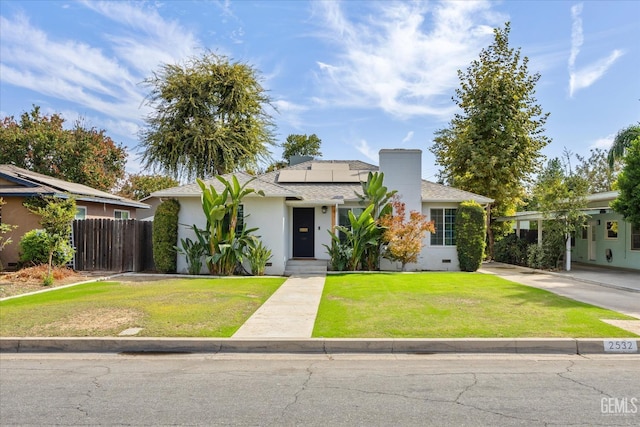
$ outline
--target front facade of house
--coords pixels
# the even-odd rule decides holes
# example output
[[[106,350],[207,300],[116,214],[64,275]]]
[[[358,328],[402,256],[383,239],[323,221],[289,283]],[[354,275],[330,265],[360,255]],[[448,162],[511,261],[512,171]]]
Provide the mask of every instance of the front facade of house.
[[[587,196],[589,218],[585,227],[575,236],[575,244],[572,259],[581,263],[640,270],[640,227],[636,227],[624,220],[622,216],[611,209],[609,205],[618,195],[617,191],[595,194]]]
[[[417,264],[409,265],[408,270],[459,270],[455,242],[455,231],[453,225],[456,209],[461,201],[474,200],[483,205],[490,203],[491,199],[471,193],[421,180],[421,150],[380,150],[380,167],[360,161],[340,161],[310,160],[258,176],[247,186],[265,192],[265,197],[252,194],[244,198],[242,202],[247,227],[259,229],[255,233],[272,252],[273,256],[266,268],[266,274],[283,275],[288,259],[330,260],[325,245],[329,246],[331,241],[330,231],[337,225],[348,225],[348,213],[351,209],[356,215],[364,209],[356,195],[362,192],[361,182],[366,182],[369,172],[380,171],[384,173],[384,185],[390,190],[397,190],[408,211],[417,210],[436,222],[437,233],[425,237],[423,251]],[[201,207],[200,190],[196,183],[155,192],[145,201],[154,207],[161,199],[176,198],[180,203],[178,240],[185,238],[195,239],[191,224],[204,228],[206,221]],[[180,274],[187,271],[186,258],[179,254],[177,269]],[[380,268],[396,270],[401,266],[384,261]],[[239,172],[236,176],[242,184],[253,177]],[[216,178],[207,182],[222,191],[222,186]],[[154,215],[153,207],[147,215]]]
[[[75,196],[77,208],[76,219],[94,219],[98,218],[121,219],[135,219],[137,210],[149,208],[146,204],[126,199],[82,185],[65,181],[30,171],[11,165],[0,165],[0,196],[5,203],[0,209],[0,223],[10,224],[17,227],[4,236],[11,238],[12,242],[4,247],[0,253],[0,261],[5,268],[12,268],[16,266],[19,258],[19,242],[23,235],[30,230],[40,228],[40,217],[30,212],[23,204],[26,198],[36,196],[52,196],[65,198],[71,195]]]

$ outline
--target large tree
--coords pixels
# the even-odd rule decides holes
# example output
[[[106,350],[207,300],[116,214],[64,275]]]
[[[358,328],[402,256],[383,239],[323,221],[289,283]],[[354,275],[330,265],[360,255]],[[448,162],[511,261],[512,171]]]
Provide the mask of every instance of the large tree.
[[[191,58],[185,65],[165,64],[143,83],[151,90],[146,101],[154,110],[146,119],[146,126],[141,133],[141,144],[145,165],[177,178],[208,177],[254,166],[269,154],[268,145],[274,144],[272,119],[266,110],[270,103],[270,99],[259,81],[258,71],[246,64],[231,61],[226,57],[208,53],[200,57]]]
[[[590,154],[588,158],[576,154],[576,158],[578,162],[575,169],[576,174],[585,180],[588,184],[588,193],[595,193],[611,191],[616,178],[622,167],[620,161],[615,161],[613,169],[609,165],[607,151],[600,148],[590,149]]]
[[[618,197],[613,201],[611,205],[614,210],[622,215],[625,219],[633,224],[637,227],[640,227],[640,135],[629,144],[624,157],[624,166],[618,178],[617,185],[619,192]]]
[[[541,151],[551,140],[543,134],[548,113],[544,113],[534,97],[536,84],[540,77],[540,73],[528,74],[528,57],[522,57],[520,51],[509,47],[510,23],[503,29],[494,29],[494,42],[480,53],[478,60],[474,60],[465,72],[457,71],[462,86],[456,90],[455,102],[463,111],[455,115],[448,127],[437,131],[434,144],[430,149],[435,155],[437,164],[443,167],[441,177],[449,184],[465,190],[485,195],[495,200],[491,212],[495,216],[508,214],[514,211],[522,199],[525,187],[538,167],[542,157]],[[489,243],[489,254],[493,254],[493,235],[498,226],[488,227]]]
[[[289,163],[292,156],[323,156],[320,150],[321,140],[315,133],[308,136],[305,134],[290,134],[282,145],[283,149],[282,157],[285,162]]]
[[[63,127],[64,119],[58,114],[42,115],[38,106],[34,106],[31,112],[23,112],[18,123],[13,116],[3,118],[0,124],[0,164],[10,164],[36,172],[99,189],[108,192],[124,174],[127,154],[124,148],[116,143],[102,130],[86,127],[79,119],[70,130]]]
[[[120,196],[134,200],[140,200],[148,196],[153,192],[168,188],[174,187],[179,185],[178,181],[168,176],[156,175],[128,174],[125,180],[121,185],[117,193]]]

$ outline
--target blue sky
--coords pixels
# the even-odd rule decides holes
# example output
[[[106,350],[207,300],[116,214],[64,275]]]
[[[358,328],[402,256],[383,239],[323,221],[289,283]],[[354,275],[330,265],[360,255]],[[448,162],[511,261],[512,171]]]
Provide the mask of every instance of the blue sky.
[[[163,63],[178,63],[209,50],[249,64],[258,70],[278,112],[273,112],[279,144],[291,133],[317,134],[322,140],[323,159],[358,159],[377,164],[377,152],[383,148],[419,148],[423,150],[423,178],[434,180],[438,169],[429,150],[435,130],[444,128],[457,110],[451,98],[459,84],[456,70],[464,70],[493,39],[492,28],[511,22],[510,44],[530,59],[529,70],[541,74],[535,93],[541,107],[550,114],[545,133],[554,141],[542,152],[549,157],[560,156],[564,148],[585,156],[591,147],[608,147],[617,131],[640,121],[640,1],[455,1],[451,2],[383,1],[158,1],[154,2],[36,1],[0,0],[0,116],[18,116],[36,103],[46,113],[60,112],[71,125],[79,116],[127,147],[129,153],[128,172],[141,172],[137,152],[137,133],[150,110],[144,105],[145,89],[140,83]],[[279,160],[281,149],[272,147],[273,157]]]

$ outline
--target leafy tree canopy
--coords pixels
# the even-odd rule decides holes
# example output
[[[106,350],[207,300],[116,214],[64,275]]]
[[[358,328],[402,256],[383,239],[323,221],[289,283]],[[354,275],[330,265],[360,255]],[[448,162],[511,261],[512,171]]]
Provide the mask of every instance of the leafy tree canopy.
[[[619,160],[614,161],[614,167],[610,168],[608,160],[608,154],[606,150],[600,148],[590,149],[590,154],[588,158],[576,154],[577,162],[575,173],[588,183],[588,193],[597,193],[611,191],[618,174],[623,166]]]
[[[155,110],[146,118],[146,127],[140,134],[145,166],[157,169],[176,178],[185,177],[189,179],[194,176],[203,178],[255,166],[259,160],[267,157],[269,153],[267,146],[274,143],[272,119],[264,109],[270,105],[270,99],[259,81],[258,71],[246,64],[232,61],[226,57],[210,53],[192,58],[185,65],[165,64],[143,83],[151,90],[146,102]]]
[[[491,212],[495,215],[505,215],[513,212],[524,196],[525,184],[530,183],[542,156],[541,151],[551,140],[542,133],[549,113],[544,113],[534,97],[536,84],[541,74],[528,74],[528,57],[522,57],[520,51],[509,47],[510,23],[503,29],[494,29],[494,43],[482,50],[478,60],[474,60],[465,72],[457,72],[462,86],[456,90],[455,102],[463,112],[455,115],[448,127],[437,131],[434,144],[430,149],[435,155],[437,164],[442,165],[441,176],[445,182],[459,188],[493,198],[495,202]],[[489,229],[490,254],[492,252],[493,232]]]
[[[174,187],[179,185],[178,181],[168,176],[156,175],[128,174],[117,194],[123,197],[134,200],[140,200],[148,196],[153,192],[168,188]]]
[[[282,156],[283,160],[289,163],[292,156],[322,156],[320,149],[321,143],[321,139],[315,134],[307,136],[306,134],[290,134],[282,145],[283,149],[283,152]]]
[[[640,137],[636,137],[629,146],[624,157],[625,165],[618,178],[617,185],[619,192],[618,198],[612,202],[611,206],[614,210],[622,215],[628,221],[640,228]]]
[[[127,154],[124,148],[113,141],[104,131],[85,127],[81,121],[77,121],[71,129],[63,128],[64,120],[59,114],[42,115],[39,106],[33,106],[32,111],[23,113],[18,123],[13,116],[3,118],[0,124],[0,164],[12,164],[22,168],[68,181],[86,185],[104,191],[109,191],[124,174]]]

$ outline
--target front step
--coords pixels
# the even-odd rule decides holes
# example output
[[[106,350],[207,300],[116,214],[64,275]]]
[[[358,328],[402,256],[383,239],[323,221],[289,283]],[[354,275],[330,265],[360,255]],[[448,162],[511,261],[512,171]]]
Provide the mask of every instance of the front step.
[[[328,261],[326,260],[308,259],[310,260],[291,259],[287,261],[285,268],[284,276],[290,276],[293,274],[326,274],[328,269]]]

